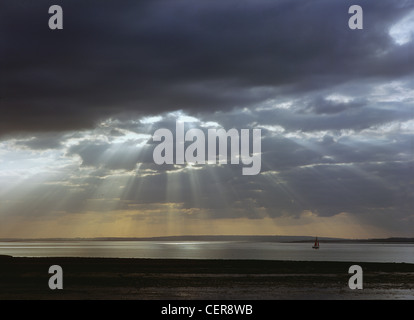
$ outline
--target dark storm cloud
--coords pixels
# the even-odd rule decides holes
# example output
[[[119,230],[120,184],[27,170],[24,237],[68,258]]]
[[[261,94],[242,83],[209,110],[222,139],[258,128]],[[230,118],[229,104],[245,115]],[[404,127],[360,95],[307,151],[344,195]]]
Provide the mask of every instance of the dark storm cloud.
[[[59,134],[39,134],[38,136],[25,139],[18,141],[14,142],[16,146],[21,146],[26,147],[29,149],[35,150],[56,149],[62,147],[61,142],[62,136]]]
[[[317,114],[334,114],[339,113],[356,108],[359,108],[367,104],[363,101],[341,102],[330,101],[323,97],[319,97],[310,104],[306,110],[307,111],[313,112]]]
[[[328,130],[340,130],[344,129],[361,130],[380,125],[394,121],[404,121],[413,117],[413,107],[412,102],[389,102],[385,103],[356,101],[347,103],[328,102],[319,98],[313,99],[311,96],[310,101],[296,101],[291,108],[281,109],[275,109],[255,110],[251,112],[243,112],[237,111],[225,113],[219,112],[212,115],[204,114],[205,118],[213,121],[217,121],[225,127],[230,128],[235,125],[234,117],[237,117],[237,126],[241,128],[252,127],[256,125],[262,125],[279,126],[283,129],[289,132],[293,131],[312,132]]]
[[[0,52],[1,74],[0,85],[1,107],[0,132],[70,130],[94,126],[96,122],[109,116],[157,114],[165,111],[183,109],[189,112],[207,112],[235,107],[251,106],[269,99],[329,87],[335,84],[370,78],[389,78],[407,76],[414,70],[413,43],[397,47],[388,34],[388,28],[414,6],[412,2],[380,1],[359,1],[364,10],[364,31],[358,32],[350,31],[348,25],[348,1],[245,1],[237,0],[215,1],[192,1],[188,0],[164,1],[45,1],[30,2],[17,0],[3,2],[0,13],[2,48]],[[52,31],[47,28],[48,8],[53,4],[62,5],[64,13],[64,30]],[[320,107],[314,112],[331,114],[336,109]],[[338,112],[349,106],[335,106]]]

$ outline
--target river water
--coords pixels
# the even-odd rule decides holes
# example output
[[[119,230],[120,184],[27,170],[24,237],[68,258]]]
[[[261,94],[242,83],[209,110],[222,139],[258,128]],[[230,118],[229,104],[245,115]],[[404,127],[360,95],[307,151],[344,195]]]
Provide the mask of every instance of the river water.
[[[169,259],[244,259],[279,260],[308,261],[347,261],[370,262],[397,262],[414,263],[414,244],[365,244],[321,243],[320,249],[314,250],[311,243],[246,242],[224,241],[87,241],[58,241],[54,242],[44,241],[27,241],[0,242],[0,255],[9,255],[17,257],[55,257],[59,256],[76,257],[146,258]]]

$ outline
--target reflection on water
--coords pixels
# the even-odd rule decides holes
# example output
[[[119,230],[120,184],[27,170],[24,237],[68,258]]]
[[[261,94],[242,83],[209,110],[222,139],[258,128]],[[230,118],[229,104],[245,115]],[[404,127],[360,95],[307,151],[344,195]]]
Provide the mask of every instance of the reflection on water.
[[[181,241],[177,242],[157,241],[63,241],[53,242],[39,241],[37,242],[0,242],[0,254],[16,256],[44,257],[48,256],[93,257],[145,258],[213,259],[250,259],[273,260],[322,261],[350,261],[373,262],[399,262],[414,263],[414,244],[341,244],[337,243],[321,244],[320,250],[313,250],[310,243],[285,243],[251,242],[213,241]]]

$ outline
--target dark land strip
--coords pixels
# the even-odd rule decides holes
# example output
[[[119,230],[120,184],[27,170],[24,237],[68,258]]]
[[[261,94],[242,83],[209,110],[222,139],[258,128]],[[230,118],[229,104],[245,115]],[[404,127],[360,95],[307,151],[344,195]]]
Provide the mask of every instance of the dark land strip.
[[[52,257],[46,258],[27,258],[0,256],[0,300],[21,299],[37,300],[42,299],[108,299],[112,300],[127,299],[147,300],[154,299],[378,299],[414,299],[414,264],[400,263],[379,263],[345,262],[244,260],[154,259]],[[349,266],[359,264],[363,270],[363,290],[351,290],[348,286],[348,279],[353,275],[348,273]],[[63,268],[63,290],[51,290],[48,285],[49,278],[54,275],[48,273],[49,267],[57,264]]]

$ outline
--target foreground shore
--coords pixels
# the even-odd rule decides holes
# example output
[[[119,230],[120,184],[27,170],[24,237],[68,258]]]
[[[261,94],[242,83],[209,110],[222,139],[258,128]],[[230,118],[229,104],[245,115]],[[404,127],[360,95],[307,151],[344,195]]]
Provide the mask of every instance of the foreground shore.
[[[83,258],[60,257],[54,258],[23,258],[0,256],[0,300],[17,299],[79,299],[107,299],[111,300],[130,299],[142,300],[161,299],[244,299],[249,300],[282,299],[414,299],[414,264],[394,263],[325,262],[307,261],[222,260],[151,259]],[[359,264],[363,270],[363,290],[351,290],[348,285],[348,280],[353,275],[348,273],[349,266]],[[48,285],[49,279],[52,275],[47,272],[52,265],[59,265],[63,270],[63,290],[51,290]]]

